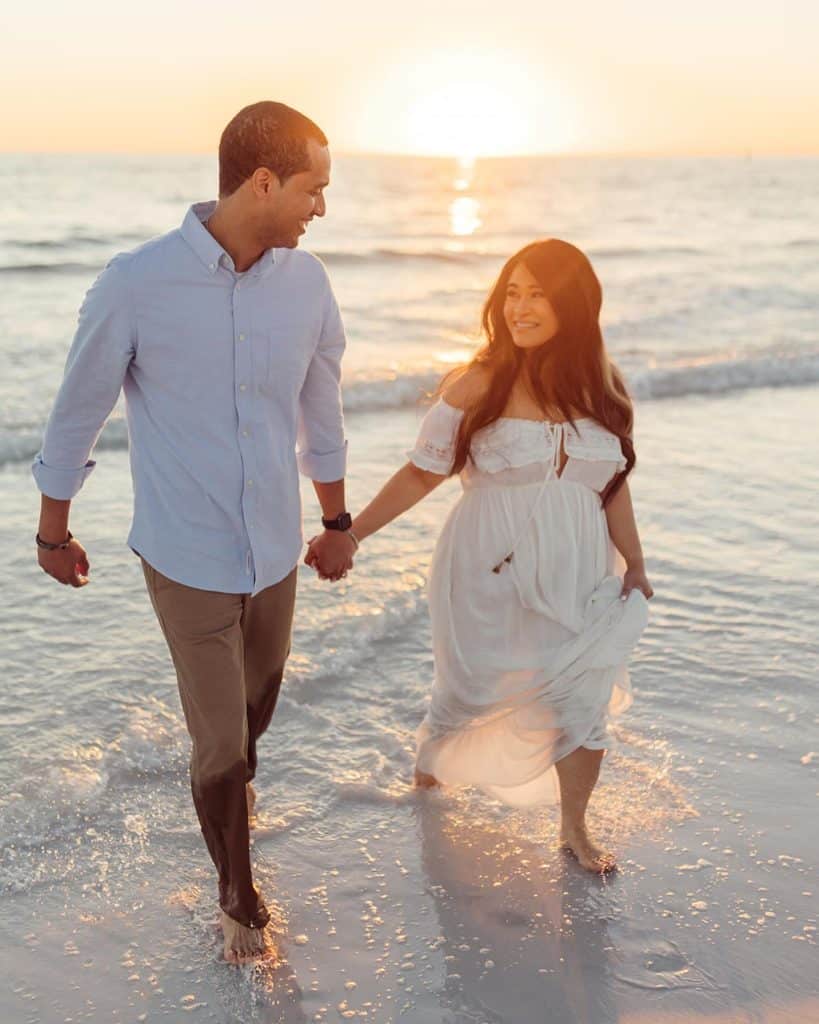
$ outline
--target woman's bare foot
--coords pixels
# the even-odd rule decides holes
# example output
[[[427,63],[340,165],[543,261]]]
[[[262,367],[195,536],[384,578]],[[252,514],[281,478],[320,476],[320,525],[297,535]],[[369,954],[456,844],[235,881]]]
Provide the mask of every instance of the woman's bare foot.
[[[436,778],[430,774],[422,772],[416,767],[414,775],[414,783],[416,787],[428,789],[431,788],[438,787],[440,784]]]
[[[561,847],[574,855],[582,867],[591,872],[604,874],[616,870],[617,866],[615,855],[598,847],[589,838],[584,825],[573,827],[564,826],[561,829],[560,843]]]
[[[257,794],[251,782],[246,783],[246,797],[248,818],[250,827],[253,827],[255,823],[255,810],[257,798]]]
[[[224,937],[224,958],[226,962],[234,964],[242,964],[256,961],[265,954],[265,943],[263,929],[252,929],[242,925],[222,911],[220,921]]]

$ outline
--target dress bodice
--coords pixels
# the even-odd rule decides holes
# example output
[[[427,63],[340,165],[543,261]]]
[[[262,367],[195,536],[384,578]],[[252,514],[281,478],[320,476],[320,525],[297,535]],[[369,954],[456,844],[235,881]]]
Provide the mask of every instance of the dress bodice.
[[[470,451],[471,458],[460,474],[464,487],[524,484],[541,481],[546,477],[582,484],[598,492],[602,491],[615,474],[622,471],[626,464],[618,437],[592,419],[575,419],[575,424],[502,417],[474,434]],[[451,471],[457,435],[463,412],[440,399],[430,409],[423,420],[415,447],[408,455],[411,461],[422,469],[446,475]]]

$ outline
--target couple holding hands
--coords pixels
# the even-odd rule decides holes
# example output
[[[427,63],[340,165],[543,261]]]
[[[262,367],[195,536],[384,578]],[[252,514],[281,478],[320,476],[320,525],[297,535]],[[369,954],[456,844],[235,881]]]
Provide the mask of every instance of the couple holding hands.
[[[513,807],[560,801],[562,845],[593,873],[613,870],[616,860],[589,836],[584,815],[608,740],[607,721],[631,703],[626,662],[647,621],[648,583],[627,480],[635,462],[632,406],[621,376],[607,355],[599,325],[602,289],[586,256],[567,242],[549,239],[527,245],[504,264],[483,308],[483,344],[471,361],[444,378],[406,462],[354,519],[345,508],[346,457],[340,384],[345,332],[323,264],[297,245],[313,216],[323,216],[331,169],[327,139],[315,123],[282,103],[263,102],[244,108],[227,124],[219,145],[219,200],[192,206],[179,228],[111,261],[86,295],[63,380],[32,470],[42,495],[37,545],[41,568],[63,584],[82,588],[90,579],[89,555],[69,530],[70,503],[95,465],[89,454],[121,390],[125,392],[135,513],[128,543],[141,560],[148,593],[172,656],[191,744],[191,789],[205,841],[217,870],[225,959],[238,964],[264,955],[269,913],[252,879],[249,847],[258,741],[272,719],[288,654],[302,541],[298,472],[312,479],[323,514],[324,532],[310,541],[305,561],[327,580],[344,577],[369,538],[457,473],[463,488],[441,531],[428,577],[435,673],[429,707],[417,733],[416,785],[474,785]]]

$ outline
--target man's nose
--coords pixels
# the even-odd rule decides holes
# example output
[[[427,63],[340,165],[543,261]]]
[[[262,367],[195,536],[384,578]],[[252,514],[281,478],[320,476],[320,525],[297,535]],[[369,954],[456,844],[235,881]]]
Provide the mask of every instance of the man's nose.
[[[314,216],[323,217],[326,212],[326,202],[324,196],[320,195],[316,200],[314,210]]]

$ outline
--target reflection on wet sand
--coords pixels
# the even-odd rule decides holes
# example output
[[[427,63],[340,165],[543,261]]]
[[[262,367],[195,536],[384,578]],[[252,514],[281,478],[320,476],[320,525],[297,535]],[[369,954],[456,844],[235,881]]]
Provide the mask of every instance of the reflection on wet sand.
[[[431,795],[419,802],[417,812],[422,840],[422,864],[435,903],[444,941],[446,976],[440,1003],[457,1014],[455,1021],[478,1019],[496,1024],[513,1024],[542,1020],[546,1011],[550,1024],[607,1021],[615,1017],[609,976],[606,901],[599,898],[605,886],[618,884],[590,875],[547,847],[512,836],[502,824],[471,817],[450,798]]]

